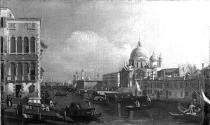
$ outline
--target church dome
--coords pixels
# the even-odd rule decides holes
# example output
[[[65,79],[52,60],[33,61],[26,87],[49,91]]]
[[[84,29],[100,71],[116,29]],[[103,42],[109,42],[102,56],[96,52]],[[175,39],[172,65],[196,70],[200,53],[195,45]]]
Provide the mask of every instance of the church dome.
[[[154,52],[153,53],[151,57],[150,56],[150,61],[154,61],[153,62],[158,60],[158,59]]]
[[[148,60],[149,55],[146,49],[142,47],[142,45],[140,41],[139,40],[137,47],[134,49],[133,50],[131,53],[130,58],[130,60],[137,60],[141,59]]]

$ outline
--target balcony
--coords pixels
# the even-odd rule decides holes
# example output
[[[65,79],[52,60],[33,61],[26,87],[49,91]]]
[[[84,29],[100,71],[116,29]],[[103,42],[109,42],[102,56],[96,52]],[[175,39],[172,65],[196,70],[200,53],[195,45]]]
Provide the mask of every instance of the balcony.
[[[37,80],[38,76],[39,75],[30,75],[16,76],[12,75],[14,76],[10,75],[8,75],[7,78],[7,82],[35,82]]]

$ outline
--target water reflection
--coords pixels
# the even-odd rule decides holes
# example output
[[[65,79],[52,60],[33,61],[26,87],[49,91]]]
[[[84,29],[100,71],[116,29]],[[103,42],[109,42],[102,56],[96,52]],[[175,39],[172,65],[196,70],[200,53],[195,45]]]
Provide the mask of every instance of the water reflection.
[[[135,125],[196,125],[199,123],[187,123],[183,121],[175,120],[170,117],[167,109],[170,108],[166,106],[171,104],[166,104],[161,107],[161,105],[154,106],[153,108],[134,111],[128,112],[130,111],[126,110],[125,105],[117,103],[111,103],[109,104],[93,104],[93,105],[96,109],[97,112],[102,113],[102,122],[90,122],[89,125],[128,125],[126,124]],[[57,103],[57,107],[61,108],[60,109],[65,107],[66,105],[71,103],[72,102],[79,102],[85,105],[84,98],[73,94],[68,94],[70,95],[59,97],[60,96],[55,96],[53,100]],[[59,124],[64,125],[69,123],[60,123],[56,122],[58,123],[46,123],[42,125],[46,125]],[[8,125],[17,125],[17,123],[11,123],[8,121],[6,122],[10,124]],[[85,123],[73,123],[73,124],[82,125]],[[26,124],[29,125],[35,125],[33,124]],[[19,123],[19,125],[22,125],[22,123]]]

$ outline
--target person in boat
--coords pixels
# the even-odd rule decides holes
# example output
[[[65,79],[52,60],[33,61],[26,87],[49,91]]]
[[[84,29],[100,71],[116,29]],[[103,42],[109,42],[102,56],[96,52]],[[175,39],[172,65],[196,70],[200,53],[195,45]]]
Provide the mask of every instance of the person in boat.
[[[139,101],[140,100],[136,100],[136,107],[140,107],[141,105]]]
[[[9,107],[12,107],[12,98],[13,97],[9,96]]]
[[[65,111],[67,114],[70,113],[70,107],[71,106],[67,105],[66,104]]]
[[[194,102],[191,102],[188,109],[183,112],[185,113],[187,113],[192,114],[196,112],[194,112],[195,106],[193,103]]]
[[[50,110],[49,106],[46,106],[46,111],[50,111]]]
[[[51,108],[54,107],[54,104],[51,98],[50,101],[50,106]]]
[[[46,108],[44,104],[42,104],[41,107],[42,110],[46,110]]]
[[[150,105],[151,101],[151,100],[149,96],[147,96],[147,100]]]
[[[18,116],[22,116],[22,111],[23,107],[20,101],[17,106],[17,114]]]

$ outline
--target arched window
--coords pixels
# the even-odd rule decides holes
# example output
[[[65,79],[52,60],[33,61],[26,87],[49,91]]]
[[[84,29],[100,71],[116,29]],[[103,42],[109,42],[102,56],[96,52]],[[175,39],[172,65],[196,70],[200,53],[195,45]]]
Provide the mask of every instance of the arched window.
[[[23,70],[23,68],[22,63],[18,63],[18,73],[17,71],[18,76],[18,80],[22,80]]]
[[[18,53],[22,53],[22,37],[20,35],[17,39],[17,51]]]
[[[15,80],[16,72],[16,67],[15,63],[11,63],[11,80]]]
[[[4,49],[3,51],[4,47],[4,40],[2,36],[1,37],[0,41],[2,42],[0,44],[1,48],[0,46],[1,51],[0,52],[3,53]]]
[[[15,53],[16,51],[16,42],[15,37],[11,37],[10,44],[10,51],[11,53]]]
[[[35,79],[36,75],[35,77],[36,73],[35,74],[36,70],[34,69],[36,69],[36,65],[34,61],[33,63],[32,61],[31,65],[30,69],[31,68],[30,72],[31,78],[31,80],[35,80]]]
[[[24,63],[24,80],[28,80],[29,68],[29,64],[28,63]]]
[[[29,41],[28,37],[24,37],[24,53],[29,53]]]
[[[30,49],[33,54],[35,51],[35,37],[31,37],[30,42]]]

